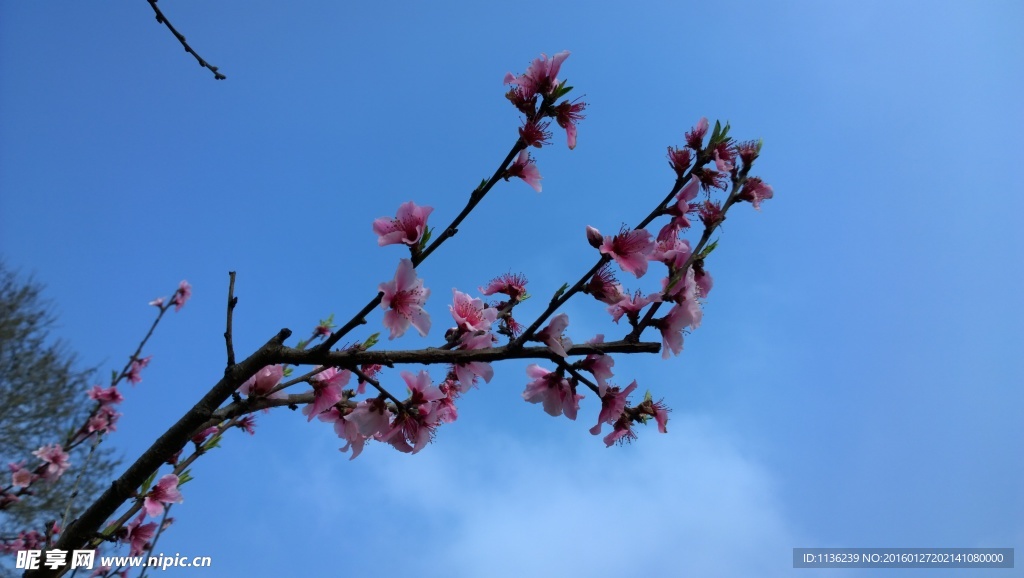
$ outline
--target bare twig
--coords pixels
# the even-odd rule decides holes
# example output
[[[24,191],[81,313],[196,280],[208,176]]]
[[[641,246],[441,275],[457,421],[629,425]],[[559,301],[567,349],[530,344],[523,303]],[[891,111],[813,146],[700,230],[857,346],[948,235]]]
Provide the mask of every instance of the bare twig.
[[[165,16],[157,5],[157,0],[147,0],[155,13],[157,22],[165,25],[185,49],[188,53],[193,55],[200,65],[202,67],[208,68],[214,75],[216,80],[220,80],[227,79],[225,75],[219,72],[218,67],[212,65],[203,59],[186,41],[185,36],[178,32]]]
[[[232,328],[233,310],[237,302],[237,297],[234,296],[234,288],[236,275],[236,271],[229,271],[229,288],[227,308],[226,330],[224,334],[227,352],[227,366],[226,371],[235,365],[235,354],[233,349]]]

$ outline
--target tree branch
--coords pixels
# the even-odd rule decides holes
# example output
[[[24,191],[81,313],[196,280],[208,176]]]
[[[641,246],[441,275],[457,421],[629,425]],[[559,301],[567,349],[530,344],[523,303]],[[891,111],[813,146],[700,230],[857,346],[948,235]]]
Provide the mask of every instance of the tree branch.
[[[233,310],[237,302],[237,298],[233,295],[236,275],[236,271],[229,271],[229,287],[227,309],[226,330],[224,334],[227,352],[227,366],[225,371],[229,371],[231,367],[235,365],[235,354],[233,348],[233,335],[232,331]]]
[[[425,365],[442,363],[461,364],[473,362],[490,362],[511,359],[548,359],[557,361],[563,359],[547,347],[528,347],[518,348],[512,345],[491,348],[471,350],[448,350],[436,348],[417,350],[383,351],[367,351],[351,350],[335,351],[303,350],[287,347],[279,348],[272,357],[272,362],[296,365],[316,365],[350,367],[365,364],[392,366],[398,364],[421,364]],[[579,356],[592,354],[627,353],[659,353],[662,345],[656,342],[639,342],[615,341],[611,342],[575,345],[567,351],[569,356]]]
[[[185,36],[178,32],[165,16],[157,5],[157,0],[147,0],[155,13],[157,22],[165,25],[185,49],[188,53],[193,55],[200,65],[202,67],[208,68],[214,75],[216,80],[221,80],[226,79],[226,76],[218,71],[218,67],[210,64],[206,61],[193,49],[189,45],[186,41]]]
[[[223,378],[190,410],[173,425],[148,449],[78,518],[65,529],[55,547],[67,551],[78,549],[97,532],[100,526],[127,500],[133,496],[145,479],[167,459],[185,445],[199,426],[208,420],[242,383],[272,361],[285,340],[291,335],[291,330],[283,329],[249,357],[227,371]],[[58,576],[57,570],[42,569],[26,572],[25,577]]]

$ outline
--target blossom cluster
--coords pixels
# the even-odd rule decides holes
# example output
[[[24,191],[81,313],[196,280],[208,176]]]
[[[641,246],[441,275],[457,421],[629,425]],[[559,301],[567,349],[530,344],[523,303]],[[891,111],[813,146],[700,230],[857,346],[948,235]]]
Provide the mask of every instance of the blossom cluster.
[[[126,381],[134,386],[142,381],[142,373],[152,360],[152,356],[141,357],[136,352],[119,374],[116,371],[109,386],[94,385],[85,393],[95,404],[74,433],[62,442],[45,445],[31,454],[39,460],[33,469],[26,467],[26,460],[9,463],[10,483],[6,487],[0,486],[0,511],[32,494],[31,487],[38,482],[54,483],[72,468],[71,453],[86,441],[93,440],[98,444],[104,434],[116,431],[117,420],[123,415],[115,409],[125,399],[117,387],[121,381]],[[45,533],[34,530],[22,531],[13,539],[0,540],[0,553],[10,553],[27,549],[38,549],[46,545],[52,536],[60,533],[60,526],[55,522],[49,526]],[[148,303],[160,310],[155,324],[170,307],[179,312],[191,296],[191,284],[182,280],[170,299],[158,298]],[[175,500],[175,489],[171,487],[170,481],[162,480],[145,499],[147,511],[155,512],[157,504]],[[146,535],[147,527],[133,534],[130,530],[123,541],[132,543],[133,555],[143,542],[139,542],[141,536]],[[138,529],[137,522],[124,528]],[[140,352],[145,342],[139,345]]]
[[[677,178],[672,194],[637,228],[624,227],[611,236],[587,225],[585,238],[601,255],[596,267],[565,295],[556,294],[551,303],[559,305],[574,292],[587,293],[604,305],[615,324],[625,318],[630,326],[624,339],[636,342],[648,327],[660,332],[662,358],[682,353],[685,332],[697,329],[703,320],[703,304],[714,284],[704,262],[716,244],[707,244],[710,234],[723,220],[730,205],[748,201],[757,208],[774,194],[770,186],[747,174],[760,151],[760,142],[738,143],[728,136],[729,127],[717,123],[709,138],[710,123],[703,117],[685,136],[685,146],[669,148],[668,161]],[[493,349],[505,338],[510,348],[522,347],[525,341],[543,343],[547,352],[536,356],[556,364],[552,370],[534,362],[528,366],[523,400],[541,405],[547,414],[576,420],[586,387],[596,394],[601,406],[592,434],[599,435],[606,423],[612,428],[604,439],[607,446],[635,439],[632,424],[655,420],[661,433],[667,431],[668,409],[662,401],[654,401],[648,393],[640,404],[630,405],[629,396],[639,387],[635,380],[623,388],[612,383],[614,360],[610,354],[587,352],[584,358],[570,362],[573,340],[568,336],[569,315],[550,310],[526,330],[512,315],[527,296],[525,275],[508,273],[479,288],[480,298],[453,287],[449,309],[454,325],[445,332],[442,349],[455,352]],[[376,379],[379,366],[368,376],[363,368],[320,366],[304,380],[280,384],[287,368],[282,364],[265,367],[238,390],[250,400],[282,398],[282,390],[303,381],[313,386],[302,414],[331,424],[354,459],[370,440],[388,443],[400,451],[415,453],[423,449],[440,425],[457,420],[456,399],[474,387],[493,378],[494,370],[488,361],[452,362],[442,380],[435,384],[427,370],[399,372],[408,394],[401,400]],[[426,304],[432,293],[415,271],[432,232],[427,222],[435,209],[408,201],[400,205],[395,216],[378,218],[371,224],[379,245],[407,245],[411,257],[400,259],[393,278],[379,284],[379,302],[389,340],[401,338],[412,328],[423,338],[433,325]],[[546,117],[553,117],[566,130],[569,147],[574,148],[584,103],[555,102],[571,88],[557,78],[568,51],[535,59],[523,75],[506,74],[505,83],[513,86],[505,96],[527,117],[519,131],[518,154],[504,170],[504,178],[519,177],[540,192],[540,175],[526,149],[548,143]],[[646,291],[624,289],[613,267],[639,280],[649,272],[652,265],[664,266],[659,285]],[[698,215],[705,233],[695,247],[685,235],[695,224]],[[724,202],[712,199],[712,190],[726,190],[733,185]],[[655,235],[646,228],[656,218],[666,219]],[[368,383],[379,393],[357,401]],[[604,344],[604,334],[586,340],[588,347]],[[344,389],[356,372],[359,392]],[[372,340],[348,348],[363,350],[377,342]],[[503,295],[508,299],[489,303],[481,298]],[[317,329],[313,338],[328,336]]]
[[[393,277],[377,284],[377,296],[348,322],[336,329],[332,315],[315,326],[311,337],[292,349],[281,345],[291,332],[285,331],[274,349],[263,348],[248,359],[261,359],[226,385],[235,390],[221,397],[222,406],[198,430],[189,433],[194,451],[182,460],[183,448],[161,460],[175,468],[150,487],[159,467],[134,495],[133,508],[109,525],[105,534],[129,545],[133,556],[149,547],[161,528],[145,518],[162,515],[170,504],[183,501],[178,486],[189,480],[188,465],[218,444],[222,434],[231,427],[254,433],[256,411],[283,406],[299,409],[308,422],[329,423],[343,443],[339,450],[357,458],[369,441],[385,443],[402,452],[417,454],[431,442],[439,426],[457,421],[459,397],[494,378],[493,361],[530,358],[522,400],[539,405],[547,414],[576,420],[589,389],[599,404],[591,434],[602,435],[607,447],[636,440],[635,425],[654,421],[660,433],[667,433],[669,407],[648,392],[635,404],[629,398],[640,388],[636,380],[617,386],[613,352],[660,352],[665,359],[682,353],[685,333],[701,327],[704,303],[715,283],[705,263],[717,244],[709,239],[735,203],[749,202],[757,209],[774,194],[771,186],[749,173],[761,150],[761,141],[737,142],[729,136],[730,127],[701,118],[684,136],[684,146],[668,148],[668,164],[676,176],[670,194],[639,224],[608,235],[588,224],[584,238],[596,251],[597,263],[575,283],[563,285],[531,323],[520,323],[528,294],[525,274],[508,272],[470,292],[453,287],[448,310],[452,320],[438,345],[414,351],[370,351],[380,340],[377,332],[360,342],[333,348],[351,330],[369,322],[366,315],[379,307],[388,342],[405,337],[410,329],[427,338],[433,325],[428,303],[433,293],[416,269],[440,244],[455,235],[462,220],[499,181],[519,178],[540,193],[542,176],[529,150],[550,143],[552,121],[565,131],[568,148],[575,149],[586,103],[561,99],[573,88],[558,78],[569,51],[534,59],[523,74],[505,74],[506,97],[523,116],[514,147],[492,177],[474,189],[464,210],[435,237],[429,223],[435,208],[406,201],[392,215],[375,219],[370,226],[379,246],[403,246]],[[580,292],[597,300],[624,335],[611,342],[601,333],[582,340],[569,336],[570,316],[559,309]],[[113,429],[119,414],[112,409],[122,398],[113,386],[89,391],[98,408],[75,437],[75,442]],[[64,448],[55,444],[35,452],[42,463],[31,472],[18,463],[10,466],[15,485],[58,476],[69,468]],[[163,313],[172,305],[178,312],[191,296],[191,286],[183,280],[171,298],[151,301]],[[439,380],[425,369],[397,371],[401,382],[384,369],[403,363],[448,363]],[[135,385],[151,359],[136,354],[120,376]],[[243,364],[235,364],[230,334],[233,299],[229,291],[227,377]],[[621,274],[639,281],[653,271],[647,286],[628,290],[617,278]],[[698,222],[704,227],[698,241],[685,238]],[[641,341],[648,328],[660,335],[660,343]],[[308,373],[292,378],[293,366],[313,365]],[[391,382],[404,385],[405,394],[393,394]],[[286,391],[303,383],[310,388],[297,394]],[[22,546],[42,536],[24,534]],[[664,221],[659,229],[649,228],[657,218]]]

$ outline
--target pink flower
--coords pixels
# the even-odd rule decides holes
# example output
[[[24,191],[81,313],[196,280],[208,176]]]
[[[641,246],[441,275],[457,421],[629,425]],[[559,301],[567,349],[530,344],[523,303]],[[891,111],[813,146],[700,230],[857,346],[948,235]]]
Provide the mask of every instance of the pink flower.
[[[12,485],[15,487],[29,487],[32,483],[38,476],[23,467],[23,463],[9,463],[8,466],[12,473]]]
[[[564,101],[555,108],[556,120],[560,127],[565,128],[567,135],[567,143],[570,150],[574,149],[576,145],[577,133],[577,122],[585,118],[581,113],[585,109],[586,104],[582,102],[574,102]]]
[[[773,198],[773,191],[772,187],[766,184],[758,177],[752,177],[747,179],[737,198],[738,200],[751,202],[756,210],[760,210],[760,203],[764,200]]]
[[[504,80],[505,84],[517,85],[519,94],[522,99],[529,100],[538,93],[545,96],[552,94],[559,84],[557,77],[562,62],[570,55],[569,51],[564,51],[556,54],[550,59],[543,53],[540,58],[534,60],[523,75],[516,77],[511,73],[507,73]]]
[[[384,294],[381,303],[381,307],[387,310],[384,316],[384,326],[390,330],[389,339],[401,337],[412,324],[421,336],[425,336],[430,329],[431,323],[429,315],[424,311],[423,306],[430,294],[430,290],[423,287],[423,281],[417,278],[412,262],[407,259],[402,259],[398,266],[394,280],[379,285],[379,290]]]
[[[699,307],[692,299],[680,304],[676,304],[665,317],[655,320],[654,324],[662,332],[663,343],[662,358],[667,359],[672,354],[677,355],[683,350],[683,339],[682,332],[685,327],[689,326],[695,328],[699,326],[701,315]]]
[[[146,513],[151,517],[156,517],[163,513],[166,504],[177,503],[183,502],[183,498],[178,489],[179,477],[173,474],[166,474],[160,478],[156,485],[152,487],[145,497],[143,507]]]
[[[616,443],[621,445],[628,443],[637,438],[637,435],[632,430],[632,421],[627,415],[623,414],[615,423],[613,429],[603,440],[607,447],[609,447]]]
[[[705,225],[707,227],[713,227],[722,222],[724,219],[721,203],[717,201],[706,200],[699,208],[699,215],[701,220]]]
[[[668,147],[668,156],[670,165],[676,173],[678,177],[683,177],[691,162],[691,154],[690,149],[686,148],[681,149],[670,147]]]
[[[392,218],[386,217],[380,217],[372,223],[373,232],[379,236],[377,245],[382,246],[394,244],[405,244],[413,247],[418,244],[426,229],[426,222],[434,208],[427,206],[417,206],[412,200],[400,205],[396,217]]]
[[[660,433],[667,433],[667,429],[668,413],[672,410],[664,404],[662,399],[656,402],[647,399],[637,407],[641,414],[655,418]]]
[[[360,367],[361,372],[367,377],[375,379],[383,367],[379,364],[362,364]],[[356,390],[357,394],[365,394],[366,382],[361,377],[357,381],[358,385]]]
[[[601,253],[612,257],[623,270],[633,274],[638,278],[644,275],[647,270],[647,257],[655,247],[650,232],[644,229],[632,230],[623,227],[619,234],[612,236],[604,236],[604,241],[599,249]]]
[[[175,305],[175,312],[180,311],[184,305],[191,296],[191,286],[187,281],[183,280],[180,283],[178,288],[172,297],[170,304]]]
[[[105,389],[95,384],[87,393],[89,398],[104,405],[112,405],[121,403],[123,401],[123,397],[116,388],[115,385]]]
[[[660,240],[656,242],[655,248],[649,256],[649,260],[654,261],[659,261],[674,269],[682,267],[691,254],[691,248],[688,240],[682,239],[674,236],[667,240]]]
[[[367,438],[360,433],[357,424],[343,418],[335,420],[335,431],[339,437],[346,440],[346,445],[339,449],[342,453],[347,452],[351,449],[351,455],[349,460],[352,460],[362,453]],[[332,412],[337,411],[332,408]]]
[[[729,141],[718,143],[713,152],[713,156],[718,170],[724,172],[729,172],[735,167],[736,149]]]
[[[52,482],[58,479],[70,466],[69,459],[69,454],[65,453],[60,444],[50,444],[42,447],[32,454],[42,460],[47,465],[40,476],[47,481]]]
[[[423,404],[428,404],[443,398],[445,395],[438,387],[433,385],[430,376],[426,370],[421,370],[417,375],[407,371],[402,371],[400,375],[406,383],[410,392],[410,398],[407,404],[411,406],[417,406]]]
[[[250,435],[254,435],[256,423],[255,422],[255,416],[250,414],[244,417],[236,422],[235,426],[244,431]],[[273,394],[272,398],[278,394]]]
[[[240,392],[250,397],[265,396],[279,383],[283,376],[284,372],[283,366],[279,365],[271,365],[263,368],[245,382],[238,388]],[[280,396],[281,392],[276,392],[270,396],[275,398]]]
[[[669,288],[671,277],[665,277],[661,281],[663,301],[680,303],[687,299],[695,300],[698,296],[698,288],[695,281],[695,273],[693,268],[688,268],[683,277],[676,280],[674,284]],[[680,272],[677,271],[672,274],[676,275]]]
[[[459,330],[465,332],[488,331],[497,317],[498,311],[494,308],[487,308],[481,299],[475,299],[453,288],[453,304],[449,308]]]
[[[698,151],[703,147],[702,141],[709,127],[709,123],[706,117],[702,117],[690,132],[686,133],[685,138],[689,147]]]
[[[692,174],[699,179],[701,187],[704,191],[709,192],[711,188],[716,188],[725,190],[729,181],[729,177],[726,173],[702,167],[694,170]]]
[[[95,432],[104,433],[108,431],[116,431],[116,424],[118,419],[122,414],[115,411],[110,405],[102,405],[99,409],[86,423],[84,429],[83,434],[90,434]]]
[[[614,376],[611,369],[614,365],[614,360],[610,355],[600,354],[589,354],[580,364],[581,369],[591,372],[594,376],[598,383],[599,389],[599,396],[603,397],[607,388],[607,379]],[[604,342],[604,334],[598,334],[592,339],[587,341],[588,344],[598,344]]]
[[[736,148],[739,155],[745,167],[749,168],[753,162],[759,155],[761,145],[760,141],[746,141],[738,144]]]
[[[218,432],[218,426],[211,426],[192,436],[191,441],[197,445],[202,445],[206,441],[208,437]]]
[[[692,176],[687,183],[679,192],[676,197],[676,203],[668,210],[672,217],[671,226],[677,229],[688,229],[691,225],[687,215],[697,208],[691,204],[699,192],[700,188],[700,179],[696,176]],[[658,239],[662,239],[661,234]]]
[[[156,532],[157,526],[157,522],[152,522],[145,524],[141,524],[145,517],[145,513],[140,511],[139,516],[124,526],[119,533],[119,538],[121,542],[130,544],[130,556],[138,556],[146,549],[147,545],[153,538]]]
[[[511,166],[506,171],[504,177],[507,180],[512,177],[518,177],[522,179],[539,193],[542,189],[541,180],[542,178],[537,167],[527,151],[523,150],[518,156]]]
[[[551,351],[562,357],[567,357],[566,349],[572,348],[572,341],[563,335],[564,330],[568,327],[568,317],[565,312],[554,317],[545,328],[536,334],[535,340],[545,343]]]
[[[374,398],[359,403],[350,413],[345,416],[344,420],[356,425],[358,433],[367,438],[372,437],[388,430],[392,415],[384,401],[378,398]],[[339,437],[343,434],[339,432]]]
[[[668,412],[672,411],[660,401],[654,404],[655,414],[654,416],[658,425],[659,433],[667,433]]]
[[[632,296],[628,295],[623,295],[620,300],[615,305],[610,305],[607,309],[612,316],[614,322],[618,323],[622,316],[625,314],[632,324],[637,322],[640,311],[648,305],[662,300],[661,294],[656,292],[643,297],[638,289]]]
[[[129,367],[129,369],[126,375],[126,379],[133,385],[134,385],[142,381],[141,374],[141,370],[147,367],[153,356],[149,356],[141,359],[133,359]]]
[[[702,268],[696,269],[695,267],[695,282],[700,297],[707,297],[713,285],[712,275]]]
[[[512,301],[518,302],[526,296],[526,288],[527,280],[525,276],[520,274],[507,273],[493,279],[486,287],[480,287],[479,290],[483,295],[488,296],[498,293],[508,295]]]
[[[635,380],[621,392],[619,387],[611,387],[605,393],[601,395],[602,408],[598,418],[598,422],[589,432],[594,435],[599,435],[602,428],[602,424],[607,423],[614,424],[623,413],[627,403],[627,398],[630,393],[637,388],[637,384]]]
[[[536,120],[531,120],[524,123],[524,126],[520,127],[519,132],[522,142],[527,146],[533,146],[541,149],[543,145],[548,143],[551,133],[546,130],[549,123],[544,122],[539,124]]]
[[[381,436],[381,440],[390,444],[398,451],[415,454],[422,450],[432,438],[433,434],[440,422],[440,418],[434,406],[422,406],[416,409],[416,413],[411,416],[405,412],[395,417],[390,431]]]
[[[622,286],[618,283],[609,265],[606,264],[599,269],[583,289],[599,301],[612,305],[618,303],[624,295]]]
[[[543,403],[544,411],[552,416],[558,416],[563,414],[571,420],[575,420],[578,412],[579,402],[584,396],[576,394],[571,384],[559,374],[551,372],[535,364],[527,366],[527,375],[535,380],[528,383],[523,394],[524,400],[531,403]]]
[[[455,401],[459,394],[461,385],[449,374],[449,378],[439,386],[440,390],[447,396],[438,401],[436,412],[439,422],[444,423],[452,423],[456,421],[458,417],[458,410]]]
[[[476,361],[463,364],[455,364],[454,369],[459,385],[459,392],[463,393],[470,388],[478,377],[489,383],[493,376],[493,369],[489,363]],[[490,333],[478,334],[480,335],[466,334],[460,340],[460,350],[471,350],[484,349],[492,347],[494,339]]]
[[[447,395],[431,383],[430,376],[424,369],[417,374],[406,372],[400,372],[409,388],[411,398],[405,403],[410,412],[404,412],[396,416],[389,431],[385,432],[380,438],[402,452],[415,454],[422,450],[431,439],[434,431],[440,422],[439,403]]]
[[[343,398],[342,388],[349,382],[352,373],[347,370],[340,370],[331,366],[315,376],[310,380],[314,390],[314,402],[305,406],[302,411],[308,417],[307,421],[311,421],[316,416],[333,406]]]

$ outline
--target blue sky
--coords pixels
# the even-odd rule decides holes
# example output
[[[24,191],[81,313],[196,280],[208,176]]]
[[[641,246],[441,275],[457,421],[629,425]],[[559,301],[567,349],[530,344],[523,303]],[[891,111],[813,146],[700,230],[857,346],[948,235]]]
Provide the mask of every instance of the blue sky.
[[[575,151],[566,150],[563,133],[535,156],[545,181],[540,196],[520,181],[498,185],[453,240],[421,267],[436,331],[393,344],[400,349],[435,345],[447,323],[451,287],[469,291],[504,271],[524,271],[537,298],[523,307],[536,314],[551,293],[593,263],[583,226],[609,231],[640,220],[672,185],[665,154],[701,116],[731,121],[735,137],[766,139],[755,171],[776,189],[759,214],[744,204],[732,212],[708,266],[716,280],[701,327],[687,338],[683,356],[617,357],[617,380],[636,380],[674,408],[667,436],[647,427],[633,446],[608,449],[588,432],[598,410],[591,394],[575,422],[548,416],[519,397],[527,380],[522,362],[500,365],[492,382],[463,398],[459,421],[441,429],[435,443],[414,457],[375,444],[349,463],[331,429],[284,410],[260,417],[256,437],[235,435],[197,466],[160,551],[212,556],[219,574],[258,576],[290,574],[385,576],[403,566],[429,576],[620,575],[642,571],[666,575],[831,576],[827,571],[791,569],[792,547],[1024,547],[1024,355],[1019,187],[1010,171],[1022,156],[1023,8],[1016,2],[563,3],[551,6],[459,2],[390,4],[163,1],[161,6],[197,50],[229,77],[219,82],[185,54],[144,2],[64,4],[0,1],[0,250],[8,263],[46,284],[66,338],[88,363],[120,367],[154,314],[146,302],[189,279],[195,298],[162,326],[147,352],[155,356],[142,384],[128,391],[114,445],[130,460],[199,398],[222,373],[227,271],[237,270],[236,348],[250,352],[283,326],[303,334],[330,312],[345,320],[392,276],[401,250],[377,245],[369,224],[409,199],[435,207],[432,223],[447,222],[515,141],[519,117],[503,96],[503,73],[521,71],[541,52],[573,51],[561,72],[589,104]],[[598,304],[581,297],[566,306],[575,340],[617,331]],[[626,284],[651,290],[655,278]],[[363,334],[380,330],[379,312]]]

